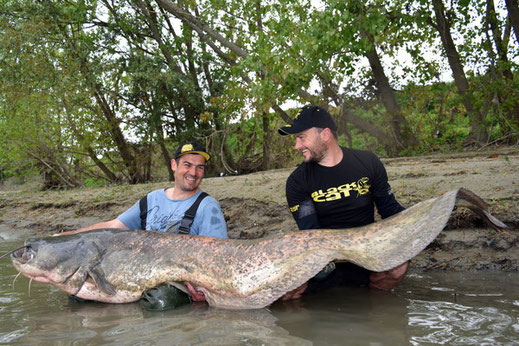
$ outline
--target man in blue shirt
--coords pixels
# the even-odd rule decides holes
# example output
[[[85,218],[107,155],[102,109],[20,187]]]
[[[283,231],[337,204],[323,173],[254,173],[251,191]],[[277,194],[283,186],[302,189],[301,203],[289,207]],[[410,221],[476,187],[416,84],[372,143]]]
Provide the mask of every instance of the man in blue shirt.
[[[171,167],[174,172],[174,186],[150,192],[146,197],[146,210],[141,210],[140,200],[116,218],[108,221],[101,222],[73,231],[57,234],[61,235],[72,234],[89,230],[107,228],[132,229],[142,229],[141,225],[146,224],[145,229],[151,231],[177,234],[185,213],[203,192],[199,187],[205,174],[206,162],[211,158],[205,148],[196,142],[188,142],[180,145],[171,161]],[[207,195],[203,198],[198,207],[194,218],[189,230],[189,235],[196,235],[223,238],[227,238],[227,229],[223,213],[217,201],[212,197]],[[193,301],[205,301],[203,293],[198,291],[188,283],[186,285]],[[146,220],[141,220],[144,214]]]
[[[145,229],[156,232],[179,233],[179,226],[185,213],[203,192],[199,187],[205,174],[206,163],[210,158],[204,147],[196,142],[188,142],[180,145],[171,164],[175,179],[174,186],[153,191],[147,195]],[[227,238],[227,232],[225,220],[221,209],[217,201],[212,196],[207,196],[201,201],[188,234],[223,238]],[[75,231],[61,233],[60,235],[77,233],[89,230],[105,228],[136,229],[141,229],[141,210],[139,201],[116,218],[111,220],[94,224]]]

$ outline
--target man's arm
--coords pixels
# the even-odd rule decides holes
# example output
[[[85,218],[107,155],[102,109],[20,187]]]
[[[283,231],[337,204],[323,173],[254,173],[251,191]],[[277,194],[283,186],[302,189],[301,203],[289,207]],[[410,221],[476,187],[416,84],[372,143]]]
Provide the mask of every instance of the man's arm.
[[[377,210],[382,218],[386,218],[400,212],[405,209],[396,199],[394,194],[388,181],[388,178],[386,170],[383,164],[375,154],[372,154],[371,163],[373,171],[373,190],[372,192]]]
[[[77,230],[60,233],[54,234],[57,236],[74,234],[86,231],[96,229],[109,228],[130,229],[125,225],[117,218],[115,218],[115,219],[107,221],[101,222],[88,226],[81,228]]]
[[[307,195],[303,189],[301,189],[302,183],[297,181],[294,176],[290,176],[287,181],[286,186],[286,199],[291,212],[300,230],[319,229],[320,225],[314,203],[310,196]]]
[[[315,206],[311,198],[309,198],[299,203],[290,207],[291,212],[300,230],[318,229],[321,228],[319,222],[315,208]]]
[[[383,196],[379,197],[375,197],[375,204],[377,208],[378,213],[380,214],[382,218],[386,218],[395,214],[396,214],[405,209],[396,199],[392,191],[390,189],[390,194]]]

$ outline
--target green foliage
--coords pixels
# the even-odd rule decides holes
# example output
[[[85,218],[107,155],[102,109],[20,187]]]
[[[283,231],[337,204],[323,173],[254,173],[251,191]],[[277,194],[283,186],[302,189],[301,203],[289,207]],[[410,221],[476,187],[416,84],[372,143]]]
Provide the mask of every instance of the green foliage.
[[[106,180],[98,178],[86,178],[84,181],[84,186],[88,188],[102,187],[106,185]]]
[[[178,142],[195,139],[209,143],[216,157],[225,149],[235,163],[249,171],[260,169],[264,150],[270,149],[270,168],[297,164],[302,158],[293,148],[293,138],[277,136],[277,128],[285,123],[272,109],[276,105],[318,103],[338,108],[350,104],[349,113],[389,136],[391,115],[381,100],[380,89],[372,70],[366,63],[366,54],[375,48],[383,62],[383,69],[397,97],[398,104],[420,146],[403,148],[401,155],[460,149],[469,137],[474,120],[465,109],[464,98],[453,82],[442,82],[451,70],[434,23],[433,3],[424,0],[384,1],[332,0],[315,7],[310,0],[240,1],[193,0],[173,2],[210,30],[193,27],[193,21],[179,19],[157,2],[129,0],[114,1],[100,0],[47,1],[3,0],[0,7],[0,178],[39,172],[71,185],[97,186],[105,181],[131,180],[140,173],[145,181],[164,177],[167,165],[163,156],[174,151]],[[488,2],[468,1],[444,3],[445,9],[469,85],[468,96],[489,136],[487,143],[517,143],[519,130],[518,40],[508,33],[503,1],[495,1],[495,18],[487,14]],[[370,150],[387,157],[388,146],[369,129],[344,121],[354,147]],[[496,37],[502,37],[504,51],[497,51]],[[343,133],[339,142],[346,146],[351,140]],[[263,122],[268,123],[268,133],[264,133]],[[488,28],[493,19],[497,29]]]
[[[241,172],[248,172],[251,170],[257,170],[261,163],[262,150],[264,143],[264,132],[262,126],[259,124],[257,116],[256,118],[242,119],[238,122],[230,124],[227,142],[233,158]],[[267,136],[272,151],[270,169],[283,168],[281,167],[293,166],[301,162],[301,156],[299,152],[294,149],[294,140],[293,136],[281,136],[277,134],[277,129],[285,124],[278,119],[276,120],[275,114],[272,113],[268,115],[272,121],[269,130],[269,136]]]

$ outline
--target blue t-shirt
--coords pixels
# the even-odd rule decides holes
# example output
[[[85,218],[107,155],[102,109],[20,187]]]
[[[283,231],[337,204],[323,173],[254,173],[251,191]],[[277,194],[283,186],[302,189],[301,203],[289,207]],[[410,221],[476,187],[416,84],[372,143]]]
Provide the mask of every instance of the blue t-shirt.
[[[201,190],[194,195],[186,199],[178,200],[173,200],[167,197],[164,188],[150,192],[147,196],[147,201],[148,209],[146,223],[146,230],[158,232],[177,233],[179,232],[180,223],[185,213],[191,206],[202,192]],[[212,196],[206,196],[199,205],[193,222],[191,226],[189,234],[222,238],[227,238],[227,232],[226,223],[221,209],[217,201]],[[118,216],[119,220],[130,229],[140,229],[141,225],[139,201],[122,214]]]

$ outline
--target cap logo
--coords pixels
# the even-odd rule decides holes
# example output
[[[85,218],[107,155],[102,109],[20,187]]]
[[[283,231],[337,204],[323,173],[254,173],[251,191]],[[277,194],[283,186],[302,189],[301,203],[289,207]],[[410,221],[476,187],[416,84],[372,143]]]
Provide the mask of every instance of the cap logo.
[[[302,112],[304,110],[300,109],[296,115],[294,119],[295,121],[297,119]]]
[[[188,151],[193,151],[193,145],[191,144],[185,144],[184,146],[183,144],[181,151],[182,153]]]

